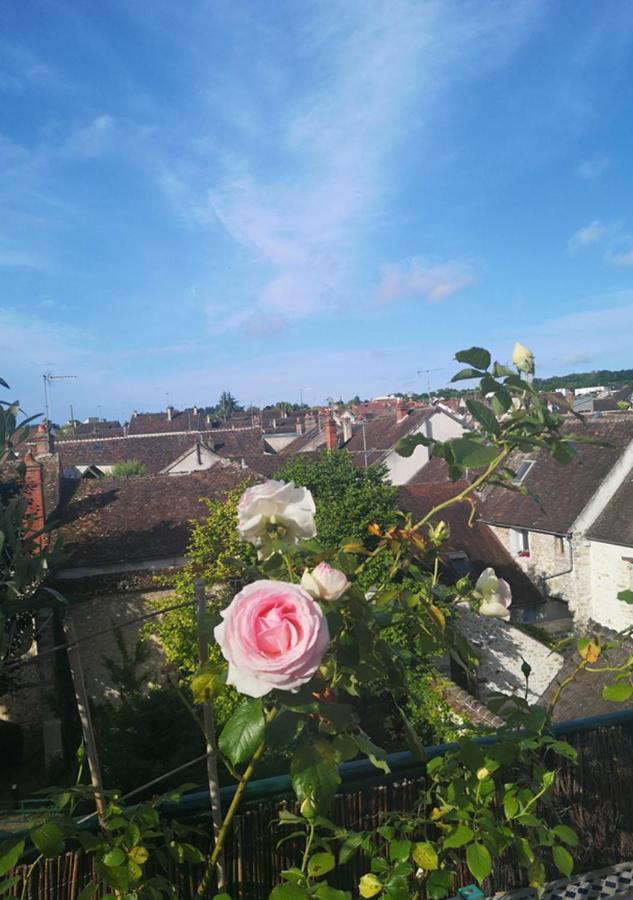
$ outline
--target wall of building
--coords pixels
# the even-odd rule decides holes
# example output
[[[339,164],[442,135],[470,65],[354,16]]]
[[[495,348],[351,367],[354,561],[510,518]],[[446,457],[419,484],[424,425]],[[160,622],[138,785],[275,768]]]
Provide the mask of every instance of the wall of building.
[[[617,593],[624,590],[633,590],[633,548],[619,545],[595,541],[588,541],[591,566],[591,617],[602,624],[617,630],[633,625],[633,607],[617,599]]]
[[[388,454],[385,460],[388,470],[390,482],[395,485],[407,484],[430,459],[429,448],[422,446],[418,446],[410,457],[403,457],[393,451]],[[465,430],[459,421],[439,410],[417,428],[412,434],[421,434],[439,441],[443,441],[459,437]]]
[[[167,469],[168,474],[173,475],[188,474],[197,471],[206,470],[211,468],[220,462],[220,457],[215,453],[204,447],[200,447],[200,451],[194,447],[189,453]]]
[[[298,435],[296,431],[285,434],[272,434],[264,433],[264,442],[276,453],[280,452],[296,440],[299,435]]]

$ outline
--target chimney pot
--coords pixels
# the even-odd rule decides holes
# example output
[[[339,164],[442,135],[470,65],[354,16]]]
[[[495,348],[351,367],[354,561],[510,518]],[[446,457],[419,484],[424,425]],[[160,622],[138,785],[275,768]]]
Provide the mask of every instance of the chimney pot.
[[[336,449],[337,443],[336,424],[330,415],[326,421],[324,429],[325,433],[326,448],[329,451]]]
[[[401,399],[399,399],[396,405],[395,410],[396,423],[398,424],[404,420],[407,416],[407,411]]]

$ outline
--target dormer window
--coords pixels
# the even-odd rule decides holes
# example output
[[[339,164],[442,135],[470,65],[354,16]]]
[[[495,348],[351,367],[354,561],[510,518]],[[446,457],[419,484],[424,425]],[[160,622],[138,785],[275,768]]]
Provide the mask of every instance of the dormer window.
[[[530,470],[535,463],[535,460],[524,460],[519,466],[516,472],[515,476],[513,480],[513,485],[521,485]]]

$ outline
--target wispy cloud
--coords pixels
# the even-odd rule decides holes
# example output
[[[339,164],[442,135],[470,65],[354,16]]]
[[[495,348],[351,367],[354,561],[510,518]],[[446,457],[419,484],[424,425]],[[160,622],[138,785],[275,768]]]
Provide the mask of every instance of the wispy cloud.
[[[68,137],[64,149],[68,155],[77,159],[87,159],[99,157],[111,147],[116,135],[116,123],[114,118],[106,113],[94,118],[88,125],[76,128]]]
[[[421,297],[429,301],[441,301],[462,290],[474,282],[474,275],[471,266],[457,262],[450,262],[440,265],[425,265],[421,260],[414,258],[407,263],[396,265],[383,265],[382,277],[376,292],[376,299],[379,305],[389,304],[402,299]]]
[[[234,105],[248,121],[248,139],[241,153],[215,153],[223,177],[210,178],[193,157],[161,170],[160,184],[181,217],[197,227],[218,223],[257,272],[251,292],[235,299],[223,319],[215,306],[213,314],[214,330],[268,328],[361,305],[358,270],[367,247],[367,234],[385,212],[386,198],[399,175],[394,152],[455,83],[467,74],[475,58],[480,71],[501,61],[522,37],[539,5],[538,0],[524,0],[510,7],[494,2],[483,8],[469,2],[450,5],[399,0],[388,6],[351,2],[309,5],[293,50],[293,70],[286,70],[263,39],[263,57],[257,60],[257,77],[282,85],[292,99],[262,122],[261,112],[251,115],[241,95]],[[425,287],[419,272],[411,271],[386,293],[420,293],[435,301],[465,286],[472,277],[448,262],[427,272]],[[319,72],[318,87],[293,93],[291,86],[299,70],[316,64]],[[380,271],[381,259],[374,259],[370,280]],[[261,166],[268,152],[276,162]],[[231,94],[223,100],[230,106]]]
[[[610,159],[604,155],[585,160],[578,164],[575,171],[576,175],[581,179],[588,180],[596,178],[603,174],[608,168],[610,164]]]
[[[621,251],[609,253],[607,259],[613,265],[619,268],[629,268],[633,266],[633,246],[628,249]]]
[[[38,269],[43,267],[42,261],[37,255],[23,251],[18,251],[4,250],[0,249],[0,269],[5,268],[21,268]]]
[[[591,222],[587,225],[577,230],[567,242],[568,251],[572,256],[580,250],[600,242],[617,227],[613,224],[606,224],[597,219]]]

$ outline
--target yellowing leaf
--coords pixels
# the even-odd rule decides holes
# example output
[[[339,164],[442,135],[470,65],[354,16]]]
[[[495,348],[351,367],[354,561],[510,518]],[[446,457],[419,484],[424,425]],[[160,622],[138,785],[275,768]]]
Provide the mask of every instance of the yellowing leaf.
[[[427,871],[433,871],[437,869],[439,865],[438,856],[437,852],[433,844],[429,842],[418,842],[413,846],[412,856],[416,864],[421,868]]]
[[[359,885],[359,892],[361,897],[367,900],[376,896],[382,891],[382,884],[375,875],[371,873],[367,873],[360,878]]]

